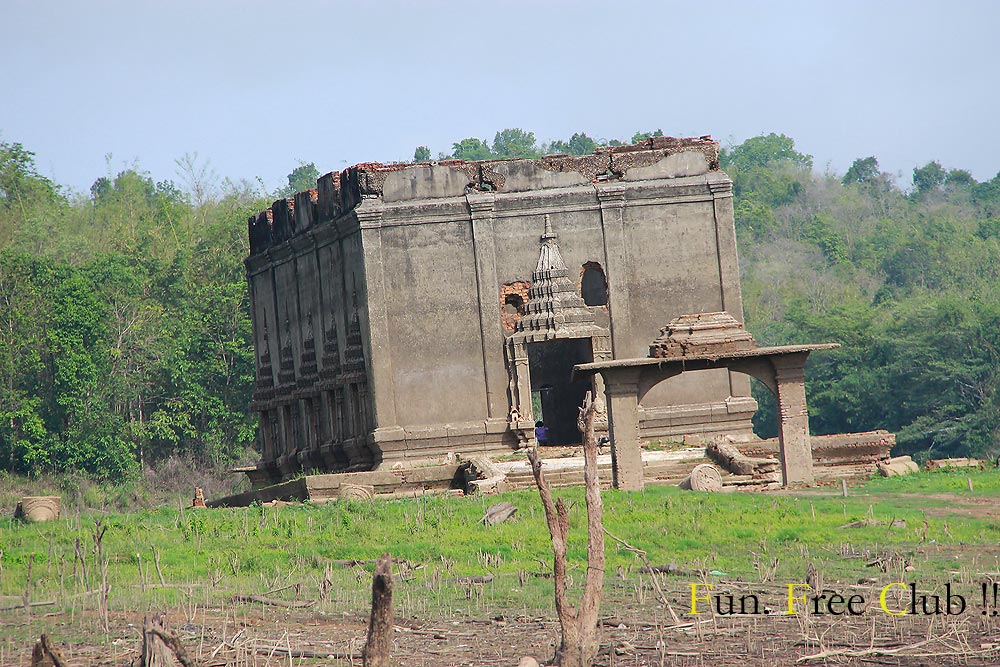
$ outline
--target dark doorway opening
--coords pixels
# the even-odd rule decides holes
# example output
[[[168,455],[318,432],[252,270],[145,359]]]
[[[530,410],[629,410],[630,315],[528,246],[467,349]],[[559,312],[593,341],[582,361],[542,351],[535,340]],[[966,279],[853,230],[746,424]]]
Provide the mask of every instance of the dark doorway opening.
[[[530,372],[530,382],[536,421],[543,421],[549,429],[550,439],[548,445],[568,445],[580,443],[580,434],[577,428],[578,410],[587,391],[592,389],[592,378],[586,378],[572,382],[572,369],[574,365],[593,361],[592,342],[590,338],[558,339],[528,344],[528,360]]]

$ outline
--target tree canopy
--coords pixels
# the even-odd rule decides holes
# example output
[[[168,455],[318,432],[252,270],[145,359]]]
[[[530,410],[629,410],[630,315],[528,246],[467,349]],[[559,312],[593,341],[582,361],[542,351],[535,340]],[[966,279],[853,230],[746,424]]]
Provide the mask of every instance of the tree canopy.
[[[318,169],[314,163],[301,163],[287,175],[288,186],[284,193],[287,197],[299,192],[303,192],[317,187],[317,180],[320,175]]]

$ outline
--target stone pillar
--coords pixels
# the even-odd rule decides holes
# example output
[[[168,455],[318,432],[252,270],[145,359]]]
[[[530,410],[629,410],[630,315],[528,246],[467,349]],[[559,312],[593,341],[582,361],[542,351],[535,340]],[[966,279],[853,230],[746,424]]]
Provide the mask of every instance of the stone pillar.
[[[353,211],[359,223],[363,256],[365,303],[366,307],[361,314],[367,318],[367,326],[361,326],[367,337],[368,347],[365,353],[375,414],[375,442],[402,440],[404,436],[403,429],[398,424],[395,401],[394,377],[392,363],[390,327],[387,309],[381,229],[383,210],[381,202],[366,200]],[[363,444],[367,439],[365,433],[353,433]],[[351,410],[359,410],[361,406],[352,401]]]
[[[641,491],[644,487],[644,482],[639,433],[638,396],[638,369],[627,369],[623,372],[604,375],[608,413],[609,431],[612,447],[613,484],[616,489],[630,491]]]
[[[328,387],[321,392],[321,418],[322,437],[321,454],[325,472],[336,471],[344,461],[342,454],[342,445],[338,440],[336,424],[335,404],[333,394],[334,390]]]
[[[742,322],[743,317],[739,277],[739,269],[736,248],[736,241],[732,200],[732,183],[727,179],[719,181],[710,180],[708,184],[713,198],[714,219],[716,236],[716,248],[719,273],[720,299],[723,310]]]
[[[786,486],[791,484],[810,483],[814,482],[813,461],[809,436],[809,427],[804,380],[804,369],[807,353],[782,355],[772,359],[777,389],[777,404],[779,427],[779,450],[782,468],[782,483]]]
[[[309,444],[308,455],[308,466],[313,469],[322,470],[324,462],[321,449],[323,442],[323,437],[321,425],[320,394],[315,394],[305,399],[305,406],[307,410]]]
[[[522,419],[533,423],[535,419],[533,413],[527,350],[527,345],[522,342],[510,342],[509,346],[513,359],[512,361],[516,380],[516,405],[519,409]]]
[[[275,445],[273,429],[271,421],[271,411],[267,410],[260,411],[259,428],[262,441],[262,462],[268,464],[272,462],[275,457],[274,451]]]
[[[489,193],[466,194],[469,205],[475,263],[479,316],[488,419],[495,423],[495,428],[506,427],[508,407],[504,403],[504,380],[501,363],[503,352],[504,338],[500,321],[499,284],[497,274],[494,229],[494,196]]]
[[[630,352],[624,347],[632,341],[629,311],[629,301],[626,280],[628,265],[623,213],[625,205],[624,195],[625,187],[618,183],[595,185],[597,196],[601,209],[601,221],[605,260],[604,269],[608,287],[608,298],[611,338],[611,348],[614,359],[631,356]]]
[[[709,180],[708,185],[713,198],[713,204],[719,274],[721,308],[739,321],[744,322],[734,219],[732,182],[727,178],[720,180]],[[747,377],[729,370],[730,396],[750,397],[750,381]]]
[[[607,406],[605,400],[606,389],[603,376],[596,372],[593,376],[595,412],[595,431],[599,433],[608,433],[608,423]],[[595,362],[612,360],[610,335],[592,336],[592,355]]]

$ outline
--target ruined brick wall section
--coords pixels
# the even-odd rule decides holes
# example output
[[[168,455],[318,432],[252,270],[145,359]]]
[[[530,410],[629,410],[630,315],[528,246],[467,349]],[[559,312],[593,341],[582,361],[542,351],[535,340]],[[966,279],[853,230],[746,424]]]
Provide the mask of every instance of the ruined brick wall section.
[[[510,332],[514,331],[517,323],[523,315],[524,311],[524,304],[527,304],[530,287],[530,281],[514,281],[516,282],[506,283],[500,287],[500,298],[501,322],[505,331]],[[513,312],[507,312],[511,310],[508,306],[519,301],[520,307]]]
[[[306,231],[317,223],[332,221],[349,212],[366,199],[381,198],[387,178],[391,173],[435,166],[451,168],[463,174],[461,178],[468,191],[504,191],[506,178],[496,170],[513,163],[528,163],[546,172],[574,173],[592,182],[614,181],[623,178],[628,170],[653,166],[668,156],[691,152],[703,154],[708,171],[719,171],[719,144],[707,135],[694,138],[654,137],[632,145],[599,148],[593,154],[584,156],[552,155],[533,160],[516,159],[475,161],[445,160],[432,163],[399,163],[393,164],[363,163],[350,167],[342,172],[332,172],[319,177],[316,188],[289,198],[275,201],[267,213],[263,212],[249,219],[250,255],[259,254]]]

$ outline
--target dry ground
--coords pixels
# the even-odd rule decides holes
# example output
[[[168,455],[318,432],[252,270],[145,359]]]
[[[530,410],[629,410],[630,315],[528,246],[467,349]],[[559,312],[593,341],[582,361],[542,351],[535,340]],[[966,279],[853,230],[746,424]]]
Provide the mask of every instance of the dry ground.
[[[881,584],[839,586],[838,592],[863,594],[870,602],[864,615],[849,619],[827,615],[782,615],[786,592],[783,585],[717,581],[716,588],[730,586],[737,593],[756,590],[773,614],[725,616],[709,613],[694,617],[684,613],[690,604],[689,582],[672,577],[665,592],[679,620],[675,621],[649,588],[642,603],[634,600],[637,591],[646,589],[616,578],[608,582],[609,603],[604,607],[602,648],[598,666],[666,665],[684,667],[737,664],[747,666],[806,664],[869,665],[988,665],[1000,663],[1000,620],[980,613],[977,606],[957,616],[889,616],[876,607]],[[201,666],[359,665],[367,624],[366,616],[346,613],[340,616],[251,604],[233,604],[171,612],[170,622]],[[536,617],[492,615],[486,610],[475,610],[448,618],[397,618],[393,651],[399,667],[479,665],[516,665],[521,656],[532,655],[543,661],[551,657],[559,631],[553,616]],[[83,616],[3,613],[3,626],[19,635],[49,633],[50,637],[73,636],[77,642],[61,644],[71,665],[127,665],[139,653],[141,614],[111,614],[110,635],[106,638],[93,611]],[[0,648],[0,664],[29,665],[31,646],[12,644],[9,638]]]

